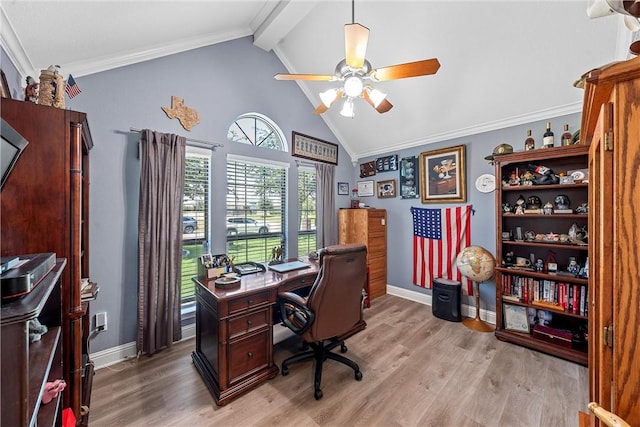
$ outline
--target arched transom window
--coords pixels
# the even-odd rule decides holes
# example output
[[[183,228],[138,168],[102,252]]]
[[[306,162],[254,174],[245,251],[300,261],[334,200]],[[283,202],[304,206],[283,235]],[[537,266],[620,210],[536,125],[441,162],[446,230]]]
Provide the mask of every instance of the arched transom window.
[[[228,140],[241,143],[282,151],[287,152],[288,146],[286,139],[278,126],[270,118],[258,113],[247,113],[240,116],[233,122],[229,128],[227,136]]]

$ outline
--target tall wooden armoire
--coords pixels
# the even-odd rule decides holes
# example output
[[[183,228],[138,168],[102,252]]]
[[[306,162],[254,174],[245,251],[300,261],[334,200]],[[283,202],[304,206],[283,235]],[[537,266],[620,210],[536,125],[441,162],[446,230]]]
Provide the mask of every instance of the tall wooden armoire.
[[[590,190],[589,199],[590,220],[589,227],[590,279],[589,352],[590,399],[635,426],[640,425],[640,315],[640,192],[640,57],[588,73],[585,85],[584,104],[580,139],[590,144],[589,169]],[[599,422],[592,416],[591,425],[600,426]]]
[[[386,219],[386,210],[380,209],[339,209],[339,243],[361,243],[367,245],[367,251],[369,298],[373,299],[386,294],[387,276]]]
[[[0,194],[1,213],[0,230],[2,256],[54,252],[58,258],[67,258],[67,265],[61,278],[63,376],[67,384],[63,397],[63,406],[72,408],[77,418],[82,421],[80,407],[86,400],[87,391],[83,392],[83,387],[87,387],[94,372],[89,366],[88,372],[83,372],[83,357],[86,349],[88,304],[82,304],[80,294],[81,278],[89,278],[89,151],[93,145],[86,114],[17,100],[2,99],[1,117],[29,142],[11,172]]]

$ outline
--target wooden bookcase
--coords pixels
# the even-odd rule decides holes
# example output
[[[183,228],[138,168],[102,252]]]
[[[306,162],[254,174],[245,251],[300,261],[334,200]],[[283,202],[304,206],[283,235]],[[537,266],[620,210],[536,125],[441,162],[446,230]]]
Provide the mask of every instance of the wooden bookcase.
[[[589,166],[592,184],[590,188],[591,220],[589,232],[589,249],[593,260],[590,264],[591,291],[590,302],[595,308],[589,317],[589,376],[590,400],[621,417],[632,426],[640,426],[640,371],[637,366],[640,354],[640,253],[638,246],[640,231],[637,214],[640,208],[640,56],[600,70],[593,70],[586,78],[581,129],[581,138],[590,145]],[[592,416],[591,426],[605,425]]]
[[[589,214],[574,213],[575,208],[588,202],[589,183],[578,180],[574,183],[538,185],[509,185],[509,179],[515,170],[519,176],[539,165],[547,166],[556,174],[588,169],[589,145],[579,145],[534,150],[496,156],[495,164],[497,187],[496,193],[497,243],[496,255],[498,264],[496,271],[496,335],[499,339],[515,343],[585,365],[588,359],[587,345],[588,335],[587,322],[589,311],[587,300],[589,282],[587,278],[570,275],[566,271],[572,256],[582,268],[586,263],[589,255],[588,246],[584,240],[566,240],[573,224],[584,231],[588,225]],[[540,197],[541,209],[548,201],[553,204],[558,194],[569,197],[571,213],[530,213],[518,214],[504,211],[505,203],[514,208],[521,197],[526,201],[532,196]],[[551,319],[544,325],[553,329],[548,330],[539,326],[534,329],[536,323],[543,322],[540,318],[547,317],[551,313]],[[547,270],[551,254],[557,265],[557,273]],[[529,262],[529,266],[515,266],[518,257]],[[544,266],[542,271],[536,270],[535,264],[538,259],[542,259]]]
[[[19,427],[34,426],[42,427],[60,425],[62,404],[61,393],[57,398],[44,405],[41,401],[46,382],[63,378],[61,335],[62,331],[62,314],[60,277],[66,265],[66,259],[58,259],[54,267],[30,293],[14,301],[1,305],[1,376],[0,387],[1,401],[0,424]],[[42,325],[47,326],[48,330],[39,341],[29,343],[29,321],[38,319]]]
[[[63,406],[72,408],[80,424],[87,424],[87,418],[80,413],[81,405],[87,405],[90,390],[85,387],[92,372],[83,370],[83,359],[88,360],[83,351],[83,344],[88,338],[88,327],[89,305],[81,302],[80,288],[82,278],[90,278],[89,267],[89,151],[93,145],[86,114],[12,99],[2,99],[1,117],[29,142],[3,187],[0,200],[1,216],[0,221],[2,257],[23,254],[55,252],[57,257],[67,258],[67,266],[61,279],[63,377],[67,383],[63,398]]]

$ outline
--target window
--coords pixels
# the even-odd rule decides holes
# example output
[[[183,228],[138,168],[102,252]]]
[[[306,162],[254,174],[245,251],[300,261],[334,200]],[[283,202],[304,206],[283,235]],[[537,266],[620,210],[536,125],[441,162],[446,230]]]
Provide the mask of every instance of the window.
[[[316,173],[314,169],[306,168],[299,168],[298,195],[299,204],[298,209],[299,214],[298,233],[298,254],[308,254],[309,252],[316,251],[316,197],[317,193],[316,188]]]
[[[182,320],[184,325],[193,321],[195,296],[195,287],[191,277],[197,276],[197,260],[203,251],[203,243],[207,236],[208,220],[210,151],[187,146],[185,158],[185,179],[183,195],[183,216],[181,288]]]
[[[282,132],[277,125],[266,116],[256,113],[247,113],[238,117],[230,127],[226,138],[231,141],[287,152],[288,146],[285,138]]]
[[[227,233],[227,255],[233,257],[234,263],[253,262],[263,262],[272,259],[272,252],[273,248],[285,243],[286,217],[286,165],[282,165],[238,158],[230,155],[227,161],[226,229]]]

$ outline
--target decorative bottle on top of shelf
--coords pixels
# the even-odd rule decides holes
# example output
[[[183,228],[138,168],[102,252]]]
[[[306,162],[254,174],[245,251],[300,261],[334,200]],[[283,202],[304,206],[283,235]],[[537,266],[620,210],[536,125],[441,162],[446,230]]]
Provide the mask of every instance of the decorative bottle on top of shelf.
[[[527,138],[525,139],[524,146],[524,150],[527,151],[534,150],[535,148],[535,141],[532,136],[531,131],[532,130],[528,130],[527,133]]]
[[[554,147],[554,134],[551,130],[551,126],[550,122],[546,122],[546,131],[543,136],[543,143],[542,148],[549,148]]]
[[[567,146],[572,145],[572,135],[569,131],[569,127],[567,123],[564,126],[564,133],[562,134],[561,141],[561,145],[563,146]]]

